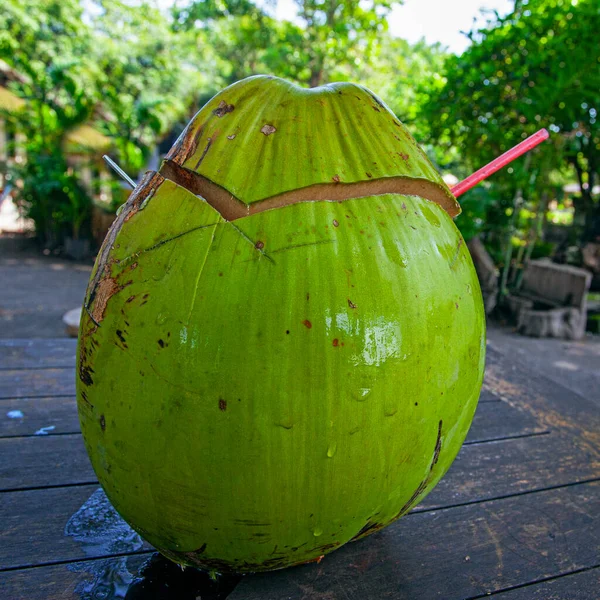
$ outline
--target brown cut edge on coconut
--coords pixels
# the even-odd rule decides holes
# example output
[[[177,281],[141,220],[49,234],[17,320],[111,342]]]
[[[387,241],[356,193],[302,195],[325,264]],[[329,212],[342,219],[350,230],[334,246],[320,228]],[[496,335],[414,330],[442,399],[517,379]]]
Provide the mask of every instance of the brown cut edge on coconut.
[[[165,180],[163,176],[154,171],[148,171],[126,201],[109,230],[100,249],[97,260],[97,269],[88,287],[84,307],[97,326],[104,316],[104,309],[109,298],[122,288],[113,281],[110,276],[110,265],[109,256],[116,238],[124,223],[140,210],[141,205],[150,198]],[[90,312],[90,307],[99,291],[101,296],[94,310]]]
[[[425,179],[420,179],[398,176],[381,178],[349,183],[337,182],[316,184],[272,196],[248,205],[237,198],[229,191],[205,177],[166,158],[158,171],[163,177],[203,198],[227,220],[231,221],[268,210],[279,208],[302,202],[331,201],[341,202],[347,200],[385,194],[394,194],[418,196],[436,203],[454,219],[461,211],[460,206],[453,196],[440,185]]]

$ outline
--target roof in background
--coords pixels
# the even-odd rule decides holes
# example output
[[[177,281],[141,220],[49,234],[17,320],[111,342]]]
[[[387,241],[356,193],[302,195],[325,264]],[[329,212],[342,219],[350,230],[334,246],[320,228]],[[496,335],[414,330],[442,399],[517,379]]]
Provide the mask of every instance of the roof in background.
[[[0,109],[9,112],[15,112],[21,109],[26,103],[26,101],[16,95],[12,92],[6,88],[0,86]]]

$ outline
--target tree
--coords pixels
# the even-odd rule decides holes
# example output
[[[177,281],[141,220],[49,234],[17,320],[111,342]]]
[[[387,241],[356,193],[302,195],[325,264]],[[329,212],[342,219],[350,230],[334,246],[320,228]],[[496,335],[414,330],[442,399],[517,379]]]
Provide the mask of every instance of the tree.
[[[164,135],[180,117],[188,114],[191,107],[197,106],[198,98],[206,87],[211,74],[204,66],[204,55],[189,36],[174,33],[169,22],[159,10],[145,3],[134,6],[115,0],[98,1],[98,12],[92,21],[96,44],[91,60],[98,65],[100,73],[97,83],[102,99],[103,128],[115,139],[123,166],[135,171],[143,167],[159,136]]]
[[[455,146],[472,166],[479,166],[543,126],[549,127],[554,134],[552,143],[546,144],[530,158],[529,169],[525,170],[523,160],[508,170],[494,177],[494,182],[504,188],[507,197],[517,197],[519,189],[527,197],[540,200],[552,186],[552,173],[566,163],[573,167],[582,187],[582,196],[576,207],[579,220],[584,227],[584,237],[589,237],[599,209],[598,199],[592,196],[593,185],[598,179],[600,140],[597,112],[600,108],[600,47],[597,41],[597,33],[600,27],[600,13],[596,0],[540,0],[533,2],[523,1],[516,3],[514,11],[505,18],[496,17],[485,28],[471,33],[472,45],[463,55],[449,58],[445,67],[446,84],[432,94],[423,114],[432,124],[431,136],[438,145]],[[500,212],[510,212],[511,206],[503,206]]]
[[[27,156],[26,164],[15,166],[13,176],[19,182],[18,199],[35,221],[37,233],[46,244],[57,244],[65,234],[77,238],[89,214],[91,201],[75,175],[69,170],[63,151],[66,136],[72,129],[88,120],[97,102],[95,80],[97,73],[96,67],[85,59],[92,51],[92,37],[90,29],[81,22],[82,10],[78,0],[7,0],[0,15],[0,56],[18,75],[18,81],[12,83],[16,93],[27,101],[21,113],[7,117],[14,120],[26,139],[25,149]]]
[[[196,0],[174,11],[176,28],[188,30],[195,29],[199,36],[215,48],[218,56],[229,64],[228,81],[236,80],[249,75],[265,72],[295,80],[299,83],[313,87],[334,80],[347,79],[364,67],[375,55],[378,41],[387,29],[386,17],[393,5],[400,3],[392,0],[296,0],[299,24],[286,21],[277,21],[264,10],[248,0],[226,0],[217,3],[213,0]]]
[[[295,0],[298,7],[298,15],[303,23],[305,51],[310,58],[308,65],[310,72],[308,83],[312,87],[326,83],[334,72],[345,66],[357,68],[363,61],[368,62],[372,55],[374,47],[380,36],[387,31],[387,16],[393,5],[401,3],[393,0]]]

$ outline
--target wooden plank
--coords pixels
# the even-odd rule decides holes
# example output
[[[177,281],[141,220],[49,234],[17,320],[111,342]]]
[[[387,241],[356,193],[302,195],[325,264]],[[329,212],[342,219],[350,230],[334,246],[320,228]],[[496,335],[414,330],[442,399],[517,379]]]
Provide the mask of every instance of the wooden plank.
[[[431,513],[409,515],[381,532],[342,548],[324,558],[321,562],[276,572],[244,578],[227,600],[362,600],[369,598],[404,600],[443,598],[447,600],[481,598],[495,591],[597,565],[600,549],[600,534],[597,517],[600,511],[600,483],[591,483]]]
[[[559,430],[566,435],[576,438],[596,457],[600,452],[600,414],[597,403],[574,392],[549,379],[540,373],[522,368],[508,357],[488,347],[488,359],[486,369],[485,385],[487,390],[508,403],[532,414],[541,426],[553,430]]]
[[[156,599],[189,600],[224,600],[239,582],[241,576],[220,576],[213,582],[208,573],[193,569],[182,571],[180,567],[156,553],[149,553],[133,556],[96,560],[5,572],[0,589],[3,593],[0,597],[12,600],[79,600],[83,597],[88,598],[124,598],[141,600]],[[108,587],[114,594],[116,581],[119,585],[118,594],[107,596],[102,594]]]
[[[86,555],[81,546],[73,537],[63,535],[65,527],[69,519],[98,488],[97,485],[3,493],[0,497],[0,521],[3,525],[0,534],[0,569],[28,566],[59,561],[85,559]]]
[[[244,578],[228,599],[233,600],[279,600],[283,598],[295,600],[362,600],[366,598],[415,599],[443,598],[447,600],[483,597],[485,594],[595,566],[600,552],[600,532],[596,517],[600,510],[600,483],[590,483],[430,513],[412,513],[382,531],[330,554],[320,563]],[[0,536],[0,564],[4,569],[69,560],[76,562],[86,558],[80,543],[63,534],[65,524],[96,488],[87,486],[82,488],[44,490],[6,494],[8,500],[1,503],[0,512],[4,528]],[[77,585],[80,579],[69,574],[69,568],[43,568],[30,569],[4,579],[24,598],[73,598],[67,594],[69,585]],[[51,580],[54,589],[63,589],[63,595],[40,595],[35,586]]]
[[[60,367],[62,368],[38,369],[10,369],[0,370],[0,399],[27,397],[41,397],[75,395],[75,367]]]
[[[61,433],[72,433],[80,431],[76,400],[74,396],[64,396],[60,397],[24,398],[16,398],[0,400],[0,437],[34,435],[38,432],[45,431],[50,435]]]
[[[501,401],[502,402],[488,402],[479,404],[475,414],[471,428],[465,440],[470,443],[488,440],[496,440],[510,437],[528,435],[547,431],[532,414]]]
[[[86,452],[81,434],[67,434],[58,436],[42,436],[0,439],[0,456],[4,457],[0,464],[0,491],[43,487],[47,486],[68,485],[97,482]]]
[[[547,581],[524,586],[518,589],[500,593],[494,596],[497,600],[597,600],[600,595],[600,564],[598,567],[564,576]]]
[[[151,553],[108,559],[102,559],[51,566],[23,569],[5,572],[1,575],[0,588],[0,597],[12,600],[81,600],[83,592],[88,592],[86,598],[116,598],[112,595],[103,597],[100,590],[103,582],[110,584],[118,581],[124,592],[132,578],[148,559]],[[105,577],[99,576],[103,572]]]
[[[598,600],[600,587],[600,564],[598,567],[577,571],[571,574],[541,582],[523,586],[517,589],[499,593],[495,597],[502,600]]]
[[[131,543],[131,535],[135,536],[130,529],[124,530],[114,526],[114,520],[108,513],[90,509],[86,517],[79,520],[84,526],[79,528],[79,535],[67,535],[66,527],[70,520],[100,488],[96,485],[61,488],[10,492],[0,494],[0,522],[2,526],[0,533],[0,571],[68,561],[79,561],[91,558],[126,554],[151,549],[149,545]],[[107,534],[105,529],[100,535],[93,531],[94,527],[102,528],[113,527],[112,532]]]
[[[77,340],[68,338],[58,338],[56,339],[0,339],[0,369],[74,367],[76,355]]]
[[[464,446],[446,475],[416,510],[428,510],[465,503],[497,498],[545,488],[596,479],[600,479],[600,458],[591,454],[576,441],[555,431],[548,435],[511,439],[478,445]]]

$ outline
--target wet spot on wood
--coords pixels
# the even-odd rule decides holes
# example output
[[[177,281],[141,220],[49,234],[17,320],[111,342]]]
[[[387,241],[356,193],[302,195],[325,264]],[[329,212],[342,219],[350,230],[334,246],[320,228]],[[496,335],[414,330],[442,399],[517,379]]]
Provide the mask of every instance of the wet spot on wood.
[[[306,328],[311,329],[312,327],[312,323],[307,319],[303,321],[302,322],[302,323]]]
[[[220,398],[218,403],[220,411],[226,411],[227,407],[227,402],[223,399]]]
[[[268,136],[276,132],[277,131],[275,127],[274,126],[269,124],[265,124],[261,129],[260,131],[266,136]]]

